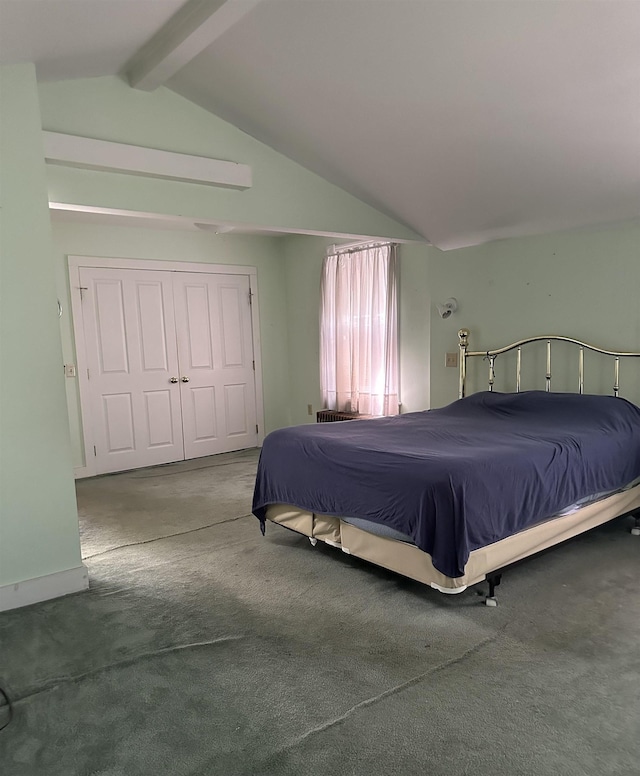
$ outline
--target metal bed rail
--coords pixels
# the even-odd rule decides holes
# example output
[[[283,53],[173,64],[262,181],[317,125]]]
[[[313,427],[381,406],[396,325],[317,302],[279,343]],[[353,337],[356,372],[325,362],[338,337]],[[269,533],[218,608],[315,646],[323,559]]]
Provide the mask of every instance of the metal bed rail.
[[[527,345],[538,342],[546,342],[546,361],[545,388],[547,392],[551,392],[551,344],[556,341],[576,345],[579,349],[578,380],[578,394],[584,394],[584,352],[587,350],[614,358],[614,379],[613,390],[614,396],[619,397],[620,358],[640,358],[640,352],[628,352],[609,350],[593,345],[571,337],[556,335],[542,335],[520,340],[500,348],[483,351],[472,351],[468,350],[470,330],[461,328],[458,333],[460,354],[459,363],[459,398],[463,398],[466,394],[467,372],[467,358],[480,357],[489,362],[489,368],[488,381],[489,391],[493,391],[495,380],[495,362],[497,357],[510,351],[516,350],[516,391],[521,392],[522,348]]]

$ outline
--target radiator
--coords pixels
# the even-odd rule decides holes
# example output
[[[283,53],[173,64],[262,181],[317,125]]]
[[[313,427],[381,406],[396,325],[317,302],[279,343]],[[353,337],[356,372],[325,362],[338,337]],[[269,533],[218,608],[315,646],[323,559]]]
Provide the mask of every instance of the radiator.
[[[346,421],[356,419],[360,417],[359,413],[324,409],[317,412],[317,423],[325,422]]]

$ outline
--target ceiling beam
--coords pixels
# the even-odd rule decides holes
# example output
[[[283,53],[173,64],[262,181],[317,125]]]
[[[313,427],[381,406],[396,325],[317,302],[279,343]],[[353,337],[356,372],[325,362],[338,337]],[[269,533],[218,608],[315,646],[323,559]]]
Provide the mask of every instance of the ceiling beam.
[[[156,35],[139,50],[124,68],[124,73],[131,86],[142,90],[151,91],[163,84],[254,8],[260,0],[189,0]]]

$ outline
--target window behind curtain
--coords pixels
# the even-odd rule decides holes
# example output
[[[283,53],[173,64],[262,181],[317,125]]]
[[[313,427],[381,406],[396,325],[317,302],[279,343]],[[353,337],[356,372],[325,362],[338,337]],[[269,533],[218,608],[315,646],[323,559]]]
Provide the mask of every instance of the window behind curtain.
[[[390,415],[398,413],[397,281],[396,245],[385,244],[334,252],[325,258],[322,272],[320,318],[320,368],[322,400],[326,408],[372,415]]]

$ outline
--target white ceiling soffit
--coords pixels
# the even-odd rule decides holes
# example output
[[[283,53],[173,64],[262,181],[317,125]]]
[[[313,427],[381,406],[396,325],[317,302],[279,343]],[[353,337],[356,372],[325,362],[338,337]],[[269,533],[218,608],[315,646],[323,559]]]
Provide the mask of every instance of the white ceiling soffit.
[[[171,88],[409,226],[441,248],[448,249],[513,236],[528,235],[637,218],[640,213],[640,3],[615,0],[572,2],[561,0],[464,0],[433,2],[426,0],[264,0],[167,82]]]
[[[90,77],[117,74],[128,60],[173,17],[186,0],[0,0],[0,64],[35,63],[38,79],[43,81]]]
[[[279,237],[287,233],[281,231],[264,229],[257,226],[242,224],[231,225],[216,222],[202,223],[194,223],[193,219],[179,216],[171,216],[154,213],[147,213],[82,206],[76,206],[64,203],[50,202],[50,219],[56,223],[73,223],[136,228],[145,228],[164,231],[186,231],[195,232],[204,231],[219,235],[228,234]]]
[[[138,227],[159,230],[203,232],[219,235],[244,235],[278,237],[290,235],[314,236],[335,239],[336,241],[353,240],[360,242],[374,240],[388,241],[388,237],[362,234],[286,228],[281,227],[214,220],[214,219],[195,221],[190,217],[80,205],[50,201],[49,206],[52,221],[128,227]],[[398,243],[410,243],[415,241],[399,238]]]

